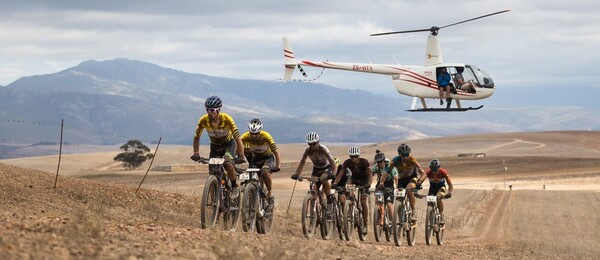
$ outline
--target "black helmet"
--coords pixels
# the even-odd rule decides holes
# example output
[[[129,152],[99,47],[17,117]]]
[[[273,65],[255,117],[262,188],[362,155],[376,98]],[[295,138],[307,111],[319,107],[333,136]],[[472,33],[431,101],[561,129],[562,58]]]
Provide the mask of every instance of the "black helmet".
[[[400,145],[397,150],[399,155],[403,156],[401,157],[406,157],[411,153],[411,149],[408,145],[403,143],[403,144]]]
[[[437,171],[441,166],[441,164],[439,160],[438,159],[434,159],[430,161],[429,168],[434,171]]]
[[[383,152],[382,154],[379,150],[377,150],[375,155],[374,157],[374,161],[377,162],[377,163],[385,160],[385,156]]]
[[[208,98],[207,98],[205,102],[205,107],[208,108],[218,108],[222,107],[222,103],[221,99],[217,96],[212,96]]]

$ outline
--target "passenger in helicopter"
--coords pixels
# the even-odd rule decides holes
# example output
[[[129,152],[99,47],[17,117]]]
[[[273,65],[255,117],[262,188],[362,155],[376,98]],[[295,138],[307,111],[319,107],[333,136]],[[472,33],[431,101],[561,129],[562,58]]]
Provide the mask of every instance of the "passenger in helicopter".
[[[456,88],[471,93],[476,93],[476,87],[478,87],[476,83],[471,80],[467,81],[466,82],[462,74],[463,70],[464,72],[464,67],[456,67],[457,72],[454,76],[454,79],[456,83]]]
[[[437,81],[439,91],[440,105],[443,105],[443,101],[444,93],[445,92],[446,101],[449,102],[451,101],[450,95],[450,91],[452,87],[451,79],[452,81],[452,79],[450,75],[447,71],[447,67],[440,67],[442,68],[438,68]]]

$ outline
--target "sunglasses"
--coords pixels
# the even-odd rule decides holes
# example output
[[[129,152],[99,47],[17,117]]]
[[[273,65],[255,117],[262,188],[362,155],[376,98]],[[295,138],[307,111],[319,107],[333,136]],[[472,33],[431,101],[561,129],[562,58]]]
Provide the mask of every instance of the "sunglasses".
[[[353,159],[355,158],[358,158],[360,156],[348,156]]]
[[[377,161],[376,163],[380,164],[378,163],[384,163],[384,161]]]
[[[401,157],[405,158],[409,156],[409,154],[407,154],[401,153],[401,155],[400,153]]]
[[[261,133],[259,132],[257,133],[251,133],[249,134],[253,136],[257,136]]]
[[[209,112],[218,112],[219,110],[219,108],[206,108],[206,111]]]
[[[308,143],[309,146],[313,146],[317,145],[317,142],[313,143]]]

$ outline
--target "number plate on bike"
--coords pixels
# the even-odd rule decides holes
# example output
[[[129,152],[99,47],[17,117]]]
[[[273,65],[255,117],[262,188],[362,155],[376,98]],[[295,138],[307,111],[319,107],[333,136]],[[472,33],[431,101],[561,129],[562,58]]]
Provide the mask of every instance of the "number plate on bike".
[[[209,164],[217,164],[219,165],[224,163],[225,159],[223,158],[210,158],[209,160]]]
[[[405,197],[406,193],[406,190],[402,189],[398,189],[394,190],[394,193],[395,197]]]
[[[354,191],[356,186],[353,184],[348,184],[345,186],[346,192],[352,192]]]
[[[427,196],[426,201],[429,202],[436,202],[437,200],[437,196]]]
[[[248,172],[244,172],[239,175],[239,179],[243,181],[245,180],[249,180],[250,178],[250,174]]]

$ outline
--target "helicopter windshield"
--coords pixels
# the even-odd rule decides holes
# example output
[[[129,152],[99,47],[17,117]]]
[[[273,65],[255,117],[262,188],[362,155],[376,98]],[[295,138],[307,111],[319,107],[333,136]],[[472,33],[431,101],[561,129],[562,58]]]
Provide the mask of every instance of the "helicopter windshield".
[[[469,65],[465,65],[465,70],[463,74],[466,80],[467,79],[472,79],[476,82],[482,87],[489,88],[494,88],[495,85],[490,75],[476,66]]]

